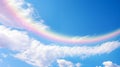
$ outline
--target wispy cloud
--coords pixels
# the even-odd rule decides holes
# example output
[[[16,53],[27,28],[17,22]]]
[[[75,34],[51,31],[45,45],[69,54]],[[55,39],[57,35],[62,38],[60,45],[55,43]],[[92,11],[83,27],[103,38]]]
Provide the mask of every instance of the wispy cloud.
[[[99,54],[99,55],[112,52],[114,50],[120,46],[120,42],[115,41],[111,42],[109,42],[99,45],[101,46],[89,47],[72,47],[66,46],[62,47],[58,46],[50,46],[50,45],[48,46],[43,44],[36,41],[32,41],[34,42],[31,44],[35,46],[29,46],[31,47],[23,52],[16,54],[16,57],[27,62],[31,64],[40,66],[40,67],[44,66],[45,67],[49,66],[53,61],[54,63],[57,59],[62,58],[64,58],[69,56],[71,57],[75,56],[74,57],[78,56],[82,58],[83,57],[85,58],[86,57]]]
[[[61,67],[81,67],[81,65],[82,64],[78,63],[75,64],[70,61],[65,60],[63,59],[59,59],[58,61],[57,59],[58,66]]]
[[[80,47],[82,46],[72,46],[74,47],[66,46],[58,46],[57,44],[51,45],[47,45],[43,43],[42,43],[39,41],[29,37],[29,34],[28,36],[27,32],[20,31],[8,28],[4,26],[0,26],[0,47],[5,48],[6,48],[10,49],[14,51],[18,51],[18,52],[15,56],[15,57],[20,59],[28,63],[36,66],[43,67],[43,66],[46,67],[50,65],[57,60],[61,58],[64,58],[68,56],[72,57],[74,56],[78,56],[82,58],[83,57],[88,57],[93,55],[109,53],[118,48],[119,46],[120,48],[120,42],[118,41],[113,41],[104,43],[100,45],[91,47],[84,46]]]

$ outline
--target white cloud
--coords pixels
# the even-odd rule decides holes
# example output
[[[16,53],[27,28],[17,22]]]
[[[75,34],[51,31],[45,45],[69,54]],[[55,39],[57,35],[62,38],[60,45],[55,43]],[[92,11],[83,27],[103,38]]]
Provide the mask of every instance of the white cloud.
[[[60,67],[73,67],[75,65],[71,62],[63,59],[59,60],[57,60],[57,62],[59,66]]]
[[[30,3],[29,3],[24,0],[5,0],[7,1],[2,0],[0,3],[0,23],[6,25],[4,26],[8,26],[16,28],[25,29],[23,26],[23,25],[25,22],[29,24],[30,23],[33,25],[37,26],[39,29],[48,29],[48,26],[47,26],[43,24],[44,20],[40,18],[39,16]],[[5,5],[4,7],[2,6]],[[36,19],[37,17],[37,21]],[[18,15],[15,15],[16,14]],[[38,19],[39,18],[39,21]]]
[[[120,46],[120,43],[116,41],[110,42],[105,43],[99,46],[91,47],[73,47],[65,46],[63,47],[55,45],[51,46],[52,45],[45,45],[37,41],[33,41],[29,49],[25,50],[25,51],[20,53],[16,55],[16,57],[29,63],[34,65],[38,65],[40,67],[44,67],[42,66],[46,67],[50,65],[51,63],[60,58],[64,58],[68,56],[72,57],[73,56],[78,56],[83,57],[100,54],[109,53],[111,52]]]
[[[9,28],[3,27],[5,26],[0,26],[0,47],[4,47],[14,50],[19,50],[19,51],[24,49],[25,48],[26,49],[30,42],[30,40],[26,33],[24,32],[20,32],[16,30],[13,30]]]
[[[20,31],[4,27],[5,26],[0,26],[0,47],[5,48],[6,48],[10,49],[14,51],[18,51],[18,52],[15,56],[15,57],[20,59],[30,64],[41,67],[47,67],[51,65],[51,63],[55,62],[57,59],[64,58],[68,56],[73,57],[73,56],[86,57],[94,55],[101,54],[109,53],[116,49],[120,46],[120,42],[118,41],[107,42],[102,44],[98,46],[89,47],[85,46],[72,46],[74,47],[68,46],[60,46],[56,44],[54,45],[46,45],[42,43],[41,42],[29,37],[27,33],[27,32]],[[79,63],[78,66],[79,67]]]
[[[65,59],[60,59],[58,60],[57,61],[57,62],[59,66],[60,67],[80,67],[81,65],[82,64],[78,63],[75,64],[70,61],[64,60]]]
[[[111,61],[107,61],[103,62],[104,67],[120,67],[120,65],[118,65],[116,64]]]

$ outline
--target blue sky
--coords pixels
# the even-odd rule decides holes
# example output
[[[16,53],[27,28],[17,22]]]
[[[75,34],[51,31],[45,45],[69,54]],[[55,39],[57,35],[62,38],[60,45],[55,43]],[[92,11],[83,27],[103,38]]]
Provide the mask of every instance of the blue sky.
[[[79,35],[100,34],[104,33],[111,32],[111,31],[119,28],[119,24],[120,20],[119,21],[120,13],[119,14],[120,10],[119,0],[96,0],[64,0],[50,0],[52,1],[46,0],[40,0],[39,2],[37,1],[32,1],[33,5],[36,9],[40,15],[45,21],[45,25],[46,23],[53,31],[68,35]]]
[[[89,46],[88,44],[80,46],[76,46],[69,44],[66,43],[61,46],[60,43],[52,42],[48,40],[43,39],[33,32],[32,32],[25,30],[20,30],[11,26],[7,27],[8,26],[1,23],[7,23],[0,19],[0,66],[3,67],[120,67],[120,35],[117,36],[113,38],[100,42],[95,43],[91,43],[89,44],[94,44],[93,46]],[[53,32],[64,35],[69,36],[88,36],[86,35],[92,36],[96,36],[105,34],[120,29],[120,1],[118,0],[38,0],[25,0],[24,5],[27,2],[32,5],[32,8],[34,8],[35,17],[32,17],[32,19],[39,20],[44,20],[43,24],[49,27],[49,29]],[[2,13],[0,10],[0,18],[2,18]],[[17,0],[21,2],[23,1],[21,0]],[[8,20],[12,21],[14,20],[10,19]],[[6,13],[5,16],[7,16]]]

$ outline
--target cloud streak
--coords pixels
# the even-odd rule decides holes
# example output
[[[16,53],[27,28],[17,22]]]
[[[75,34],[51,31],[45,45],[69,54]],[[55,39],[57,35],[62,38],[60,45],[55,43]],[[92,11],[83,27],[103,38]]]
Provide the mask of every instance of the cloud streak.
[[[43,66],[46,67],[50,66],[51,64],[52,63],[56,61],[61,58],[77,56],[81,58],[89,57],[90,56],[96,55],[100,54],[98,55],[109,53],[120,47],[120,42],[118,41],[114,41],[103,43],[103,44],[92,47],[82,46],[83,47],[77,46],[72,46],[74,47],[66,46],[58,46],[57,44],[51,45],[47,45],[43,43],[42,43],[39,41],[29,37],[27,33],[27,32],[20,31],[13,29],[8,28],[4,26],[0,26],[0,47],[3,48],[7,48],[11,50],[16,51],[19,53],[15,54],[15,57],[20,59],[28,63],[36,66],[43,67]]]

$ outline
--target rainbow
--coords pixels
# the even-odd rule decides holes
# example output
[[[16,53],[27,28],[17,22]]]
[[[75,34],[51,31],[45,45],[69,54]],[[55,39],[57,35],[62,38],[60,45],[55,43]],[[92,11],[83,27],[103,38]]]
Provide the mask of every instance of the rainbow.
[[[84,36],[82,37],[73,37],[61,35],[53,32],[46,28],[43,27],[47,26],[43,24],[41,25],[35,23],[37,22],[30,17],[29,16],[27,13],[23,13],[22,14],[23,10],[20,6],[20,4],[23,4],[23,2],[22,2],[18,4],[15,3],[15,1],[18,1],[16,0],[1,0],[0,5],[0,22],[7,25],[16,26],[26,29],[28,31],[33,32],[39,36],[43,37],[49,40],[51,40],[55,42],[75,44],[79,43],[80,44],[86,43],[90,43],[102,41],[113,38],[114,37],[119,36],[120,34],[120,29],[114,31],[107,34],[97,36],[91,37]],[[19,1],[23,1],[25,0],[17,0]]]

